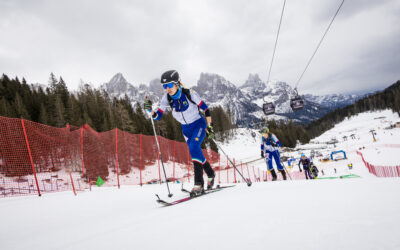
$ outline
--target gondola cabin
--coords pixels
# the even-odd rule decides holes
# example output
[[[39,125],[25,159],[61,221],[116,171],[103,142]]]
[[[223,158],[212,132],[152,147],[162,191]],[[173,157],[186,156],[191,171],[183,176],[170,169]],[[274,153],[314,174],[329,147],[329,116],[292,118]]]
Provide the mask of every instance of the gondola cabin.
[[[270,115],[275,113],[275,107],[273,103],[271,102],[267,103],[264,103],[263,106],[263,111],[265,115]]]
[[[290,101],[290,105],[293,111],[302,109],[303,107],[304,109],[304,100],[299,96],[297,96],[293,98]]]

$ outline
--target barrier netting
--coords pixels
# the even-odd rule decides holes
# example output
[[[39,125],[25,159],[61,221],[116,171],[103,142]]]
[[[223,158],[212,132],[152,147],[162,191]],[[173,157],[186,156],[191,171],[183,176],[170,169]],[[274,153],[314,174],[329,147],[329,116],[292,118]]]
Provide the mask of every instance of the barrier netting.
[[[46,193],[70,190],[75,193],[86,189],[90,189],[100,177],[104,182],[103,186],[138,185],[160,183],[165,181],[154,136],[133,134],[117,129],[99,133],[86,124],[81,127],[66,126],[65,128],[57,128],[29,121],[23,119],[0,117],[0,197],[27,195],[39,195]],[[159,136],[160,147],[168,181],[193,182],[193,167],[188,148],[186,143],[173,141]],[[217,175],[216,183],[234,183],[243,181],[226,158],[209,149],[203,151],[207,159],[213,167]],[[242,173],[245,178],[253,182],[272,180],[270,174],[252,166],[238,162],[234,163]]]
[[[400,166],[376,166],[369,163],[365,160],[363,154],[359,151],[357,151],[357,154],[361,156],[362,160],[369,171],[372,174],[378,177],[400,177]]]

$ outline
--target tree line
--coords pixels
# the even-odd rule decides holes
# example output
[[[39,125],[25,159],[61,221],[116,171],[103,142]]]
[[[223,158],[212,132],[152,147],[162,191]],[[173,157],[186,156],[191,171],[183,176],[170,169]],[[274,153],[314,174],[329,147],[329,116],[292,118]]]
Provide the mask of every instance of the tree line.
[[[353,104],[339,109],[337,109],[332,112],[327,114],[319,119],[312,122],[306,127],[307,132],[310,138],[314,138],[317,137],[326,131],[334,127],[338,123],[345,119],[362,112],[379,110],[390,109],[396,112],[400,115],[400,81],[396,82],[384,90],[368,96],[361,99],[357,101]]]
[[[4,73],[0,79],[0,116],[15,118],[21,118],[47,125],[57,127],[65,127],[67,123],[72,127],[79,127],[86,123],[98,132],[103,132],[117,128],[131,133],[138,134],[153,135],[152,123],[138,102],[134,106],[127,95],[120,99],[110,97],[106,91],[102,89],[97,89],[88,84],[82,83],[77,92],[70,92],[65,82],[62,77],[57,78],[52,72],[49,78],[48,86],[44,88],[39,85],[29,85],[24,77],[20,81],[18,77],[11,79]],[[184,141],[180,125],[172,116],[171,111],[164,115],[162,119],[156,123],[157,134],[172,140]],[[210,110],[214,121],[214,128],[218,140],[224,140],[228,137],[232,126],[229,114],[225,113],[224,109],[220,107],[216,107]],[[210,146],[216,150],[215,144]],[[204,145],[210,142],[206,140]]]

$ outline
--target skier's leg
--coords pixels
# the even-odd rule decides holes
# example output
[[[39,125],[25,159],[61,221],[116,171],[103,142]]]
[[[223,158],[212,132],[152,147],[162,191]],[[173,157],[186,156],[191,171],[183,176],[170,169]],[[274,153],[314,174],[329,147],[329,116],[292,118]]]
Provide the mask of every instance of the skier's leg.
[[[203,168],[209,178],[214,177],[215,177],[215,173],[210,164],[207,160],[203,165]]]
[[[286,174],[287,173],[283,170],[279,170],[279,171],[282,175],[284,181],[285,180],[287,179]]]
[[[272,181],[274,181],[278,178],[277,177],[276,173],[273,167],[272,160],[272,152],[267,150],[265,153],[265,159],[267,166],[268,171],[271,173],[272,177]]]
[[[204,186],[203,171],[203,167],[201,163],[194,161],[193,160],[194,170],[194,184],[197,185],[201,185],[202,187]]]
[[[192,124],[191,124],[184,127],[182,126],[184,134],[188,138],[187,142],[192,160],[194,164],[195,170],[195,185],[204,185],[203,174],[203,168],[209,177],[214,177],[215,175],[209,163],[207,162],[201,149],[201,144],[205,137],[206,133],[205,129],[206,127],[206,123],[204,119],[200,119]]]
[[[275,162],[277,166],[277,168],[279,171],[284,169],[281,163],[280,159],[280,155],[278,150],[276,150],[272,152],[272,156],[274,157]]]
[[[267,166],[268,171],[269,171],[273,170],[272,159],[272,154],[271,154],[272,152],[267,150],[265,153],[265,159]]]
[[[308,176],[307,179],[312,179],[311,176],[310,170],[308,168],[306,171],[306,175]]]

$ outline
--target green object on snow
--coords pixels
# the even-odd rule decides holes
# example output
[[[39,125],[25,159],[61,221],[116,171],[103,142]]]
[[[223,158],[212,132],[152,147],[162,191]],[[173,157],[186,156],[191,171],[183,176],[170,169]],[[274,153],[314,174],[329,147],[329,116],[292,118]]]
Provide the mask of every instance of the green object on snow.
[[[360,176],[353,174],[348,174],[350,175],[346,175],[335,177],[321,177],[316,179],[337,179],[341,178],[339,179],[350,178],[360,178]]]
[[[96,183],[98,187],[99,187],[104,184],[104,180],[99,176]]]

